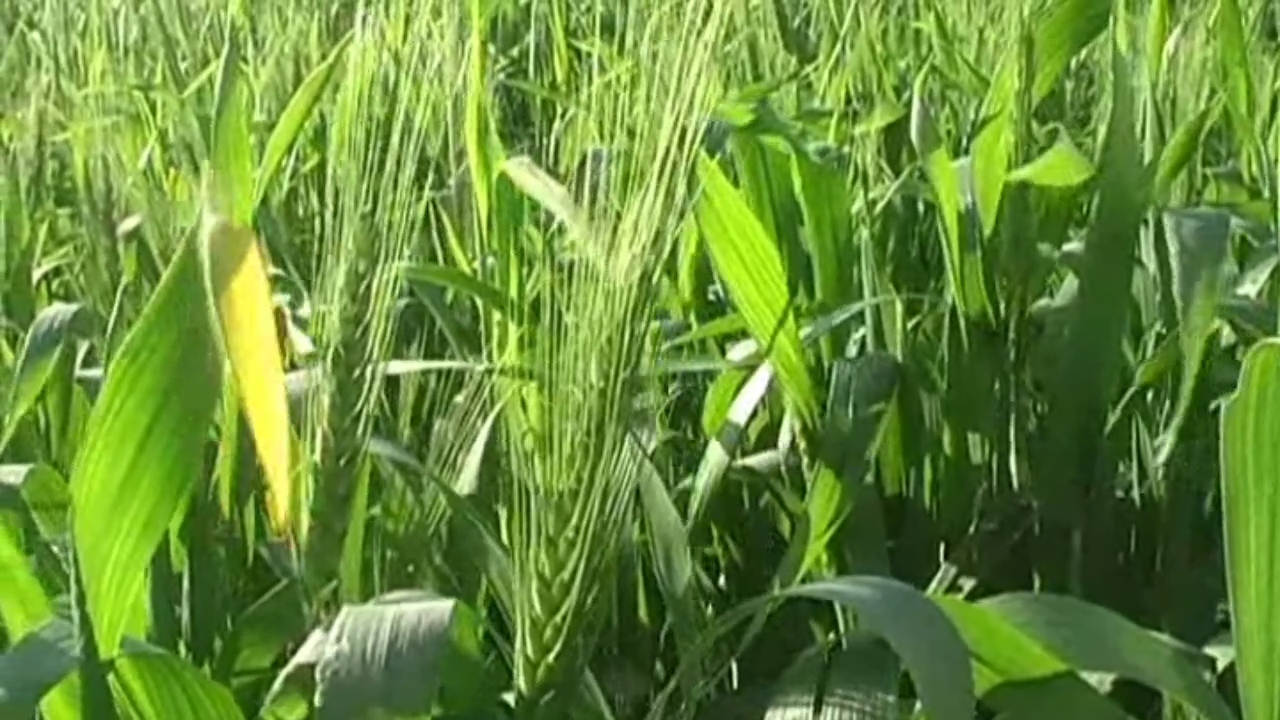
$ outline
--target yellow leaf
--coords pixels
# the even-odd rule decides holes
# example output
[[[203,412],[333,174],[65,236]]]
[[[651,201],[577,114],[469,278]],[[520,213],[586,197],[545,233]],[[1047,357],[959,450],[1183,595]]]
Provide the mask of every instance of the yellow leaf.
[[[241,403],[266,480],[268,509],[273,531],[278,535],[289,534],[291,527],[292,489],[289,448],[290,430],[284,371],[270,286],[263,252],[252,229],[235,224],[223,217],[214,215],[205,219],[204,238],[210,288],[213,296],[223,349],[232,369]]]

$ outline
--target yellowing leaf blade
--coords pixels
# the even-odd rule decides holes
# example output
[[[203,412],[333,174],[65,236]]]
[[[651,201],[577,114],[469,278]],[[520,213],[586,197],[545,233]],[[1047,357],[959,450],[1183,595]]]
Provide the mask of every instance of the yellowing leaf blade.
[[[291,526],[292,481],[290,476],[289,435],[290,430],[282,353],[279,344],[265,258],[254,231],[215,215],[207,220],[204,232],[208,277],[223,348],[236,384],[241,406],[266,480],[268,509],[273,531],[280,535],[286,534]]]

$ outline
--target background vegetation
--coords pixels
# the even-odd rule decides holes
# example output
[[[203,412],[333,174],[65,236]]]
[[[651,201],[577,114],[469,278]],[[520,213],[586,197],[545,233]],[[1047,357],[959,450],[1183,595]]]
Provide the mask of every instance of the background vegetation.
[[[1280,282],[1280,15],[1270,0],[863,0],[344,0],[337,3],[2,0],[0,14],[0,696],[1,718],[770,718],[1184,718],[1280,720],[1280,423]]]

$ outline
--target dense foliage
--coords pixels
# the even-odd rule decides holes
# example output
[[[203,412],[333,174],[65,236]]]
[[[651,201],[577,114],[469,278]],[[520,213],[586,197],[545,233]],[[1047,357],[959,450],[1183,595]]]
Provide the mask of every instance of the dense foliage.
[[[811,718],[1280,720],[1280,277],[1280,14],[1271,0],[468,0],[343,0],[338,3],[0,0],[0,718],[266,718],[764,719]]]

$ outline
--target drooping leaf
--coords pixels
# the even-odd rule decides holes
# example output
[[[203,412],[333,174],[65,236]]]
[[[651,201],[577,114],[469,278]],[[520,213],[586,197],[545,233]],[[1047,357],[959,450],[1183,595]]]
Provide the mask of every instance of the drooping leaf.
[[[962,637],[947,616],[931,599],[904,583],[888,578],[868,576],[848,576],[796,586],[779,592],[775,597],[803,597],[826,601],[852,608],[856,614],[860,629],[883,638],[898,656],[914,682],[924,710],[932,720],[971,720],[975,711],[974,683],[969,669],[970,658]]]
[[[983,600],[978,605],[990,610],[1075,670],[1110,674],[1136,681],[1169,694],[1187,703],[1208,720],[1232,720],[1233,714],[1205,676],[1207,658],[1194,649],[1165,636],[1148,631],[1109,609],[1067,596],[1042,593],[1014,592]]]
[[[89,608],[101,653],[108,658],[115,653],[130,622],[142,605],[146,569],[153,553],[179,507],[201,474],[204,444],[220,392],[220,371],[196,245],[185,243],[111,363],[74,462],[71,480],[74,537]]]
[[[1236,659],[1236,672],[1243,717],[1270,720],[1280,718],[1280,686],[1274,680],[1280,676],[1280,645],[1273,641],[1278,631],[1276,609],[1280,604],[1280,521],[1275,509],[1280,506],[1280,488],[1276,482],[1280,470],[1280,340],[1270,339],[1257,343],[1245,356],[1238,389],[1226,406],[1221,425],[1223,518],[1227,577]]]
[[[817,400],[788,295],[786,276],[778,246],[749,208],[739,191],[733,186],[715,161],[703,154],[699,160],[699,176],[703,184],[703,193],[697,207],[697,216],[707,248],[720,277],[756,341],[768,350],[768,357],[804,424],[812,424],[817,412]]]

